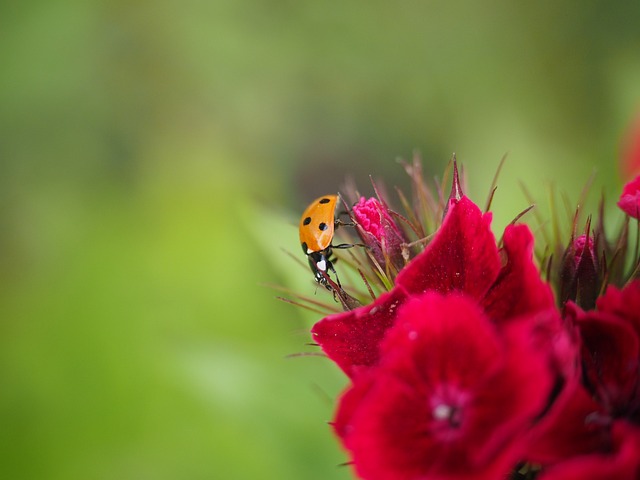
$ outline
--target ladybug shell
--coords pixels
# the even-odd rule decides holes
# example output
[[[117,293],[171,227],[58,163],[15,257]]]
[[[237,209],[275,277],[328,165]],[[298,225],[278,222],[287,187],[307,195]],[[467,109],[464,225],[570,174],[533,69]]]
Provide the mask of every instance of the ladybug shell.
[[[299,232],[300,240],[304,253],[308,255],[315,252],[319,252],[324,250],[331,246],[334,233],[334,216],[338,198],[338,195],[326,195],[316,199],[307,207],[302,215],[299,226]]]

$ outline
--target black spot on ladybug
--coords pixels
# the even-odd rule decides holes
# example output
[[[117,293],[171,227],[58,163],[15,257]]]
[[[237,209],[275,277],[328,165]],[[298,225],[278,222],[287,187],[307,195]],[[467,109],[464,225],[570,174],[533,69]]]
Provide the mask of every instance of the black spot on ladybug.
[[[303,221],[303,225],[308,225],[311,221],[311,217],[306,217]]]
[[[301,247],[302,245],[302,249],[305,254],[307,254],[308,248],[307,244],[306,242],[302,242]]]
[[[330,202],[330,199],[328,198],[323,198],[318,202],[321,204],[325,204]]]
[[[321,231],[323,231],[327,229],[328,227],[326,223],[322,222],[321,222],[318,227]]]

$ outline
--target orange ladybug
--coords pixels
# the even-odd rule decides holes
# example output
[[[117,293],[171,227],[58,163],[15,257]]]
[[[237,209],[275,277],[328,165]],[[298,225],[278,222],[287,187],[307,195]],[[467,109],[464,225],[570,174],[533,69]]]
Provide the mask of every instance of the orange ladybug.
[[[340,283],[333,265],[332,248],[351,248],[353,244],[346,244],[332,245],[335,227],[343,223],[335,219],[335,211],[338,200],[338,195],[325,195],[314,200],[305,210],[302,215],[299,226],[299,235],[302,248],[307,257],[316,282],[323,285],[330,290],[330,285],[322,272],[328,275],[328,271],[336,274],[336,281],[339,287]]]

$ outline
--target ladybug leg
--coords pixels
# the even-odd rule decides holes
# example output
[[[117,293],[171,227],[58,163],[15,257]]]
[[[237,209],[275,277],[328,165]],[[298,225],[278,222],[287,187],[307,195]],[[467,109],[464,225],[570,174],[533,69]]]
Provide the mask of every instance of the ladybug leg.
[[[348,226],[352,227],[356,225],[356,224],[352,219],[348,211],[344,210],[338,212],[335,219],[334,220],[334,226],[337,228],[341,226]],[[347,220],[343,221],[340,217],[345,217],[343,216],[347,216]]]
[[[327,270],[332,272],[335,276],[336,280],[336,282],[340,288],[341,290],[342,288],[341,283],[340,283],[338,275],[333,265],[333,263],[338,259],[331,260],[327,259]]]
[[[328,271],[331,271],[335,275],[335,279],[338,286],[339,290],[343,292],[343,290],[337,273],[333,265],[333,263],[338,259],[329,260],[328,257],[326,261],[327,269],[327,277],[328,275]],[[330,285],[323,276],[323,283],[327,289],[332,291],[334,301],[338,301],[337,297],[338,291]]]
[[[337,228],[343,226],[347,226],[352,227],[356,226],[356,223],[352,221],[345,222],[339,219],[335,219],[334,222],[334,226]]]
[[[325,250],[326,256],[325,256],[327,268],[327,271],[331,271],[335,276],[336,282],[339,288],[342,290],[342,288],[337,272],[334,267],[334,263],[338,262],[338,258],[333,255],[333,246],[332,246]],[[335,290],[334,293],[335,296]]]
[[[345,244],[332,245],[332,248],[337,249],[346,249],[356,247],[366,247],[366,245],[362,244]]]

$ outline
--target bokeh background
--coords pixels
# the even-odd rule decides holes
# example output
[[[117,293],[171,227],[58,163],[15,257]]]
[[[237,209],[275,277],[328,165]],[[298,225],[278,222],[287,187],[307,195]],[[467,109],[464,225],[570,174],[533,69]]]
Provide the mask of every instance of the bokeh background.
[[[552,184],[574,199],[595,170],[597,197],[602,189],[613,203],[621,184],[618,172],[619,139],[640,106],[640,3],[587,0],[456,2],[399,2],[211,0],[161,1],[38,0],[0,3],[0,463],[4,479],[347,479],[345,459],[326,424],[346,379],[324,358],[289,355],[308,350],[308,329],[317,316],[273,299],[278,293],[264,284],[279,284],[311,296],[315,290],[309,274],[282,250],[299,253],[296,225],[300,212],[315,195],[336,191],[348,175],[369,192],[369,174],[391,186],[408,183],[396,159],[420,150],[428,176],[440,175],[454,150],[465,168],[470,196],[482,204],[501,156],[509,152],[494,203],[497,230],[527,206],[519,181],[544,200]]]

